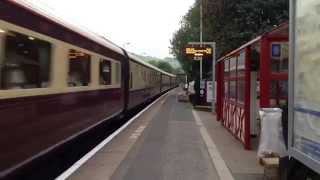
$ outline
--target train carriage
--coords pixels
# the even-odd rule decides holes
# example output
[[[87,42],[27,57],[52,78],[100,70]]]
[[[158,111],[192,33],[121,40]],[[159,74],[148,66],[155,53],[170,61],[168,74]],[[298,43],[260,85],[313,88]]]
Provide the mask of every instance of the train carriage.
[[[61,147],[66,143],[89,131],[108,120],[119,117],[131,109],[155,97],[169,88],[162,88],[161,79],[163,74],[168,74],[134,57],[118,46],[107,40],[91,32],[84,31],[44,12],[22,1],[9,1],[5,0],[0,2],[0,133],[0,178],[31,162],[41,156],[48,154],[53,150]]]
[[[121,79],[121,67],[127,59],[121,49],[113,44],[102,40],[96,41],[96,36],[84,35],[83,32],[55,21],[37,11],[11,1],[0,1],[0,113],[1,121],[0,142],[1,150],[0,173],[5,174],[43,154],[52,148],[56,147],[101,123],[119,114],[124,111],[124,99],[125,93]]]
[[[128,108],[131,109],[140,105],[146,101],[147,99],[151,99],[157,95],[161,93],[160,88],[161,87],[160,80],[160,74],[161,74],[158,69],[146,63],[141,60],[136,56],[132,54],[129,54],[130,60],[129,64],[130,70],[130,83],[128,94],[129,92],[129,97]]]
[[[151,65],[138,58],[138,57],[132,54],[129,54],[130,60],[129,64],[130,68],[130,76],[129,97],[128,108],[131,109],[138,106],[147,101],[152,99],[156,96],[170,89],[171,88],[175,87],[175,83],[170,84],[170,78],[175,78],[175,75],[170,74],[163,71],[158,68]]]

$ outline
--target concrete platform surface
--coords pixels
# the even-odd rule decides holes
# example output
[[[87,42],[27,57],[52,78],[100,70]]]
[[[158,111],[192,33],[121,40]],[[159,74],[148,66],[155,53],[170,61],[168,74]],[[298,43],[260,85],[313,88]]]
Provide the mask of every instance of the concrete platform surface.
[[[242,146],[227,130],[223,128],[219,122],[216,122],[215,117],[212,113],[193,110],[192,106],[188,103],[178,101],[178,89],[171,92],[156,103],[109,143],[90,159],[68,178],[74,180],[109,180],[180,180],[258,180],[262,179],[263,170],[257,162],[255,157],[256,151],[245,151]]]
[[[187,103],[178,103],[176,94],[172,93],[167,97],[165,102],[154,117],[136,146],[130,152],[125,160],[121,164],[111,179],[114,180],[139,180],[143,179],[162,180],[193,180],[197,179],[206,180],[219,180],[216,170],[211,162],[208,152],[200,134],[199,130],[196,124],[191,111],[191,106]]]
[[[232,174],[235,180],[263,180],[263,167],[258,163],[257,154],[257,147],[258,137],[252,139],[253,149],[249,151],[244,149],[242,143],[237,140],[234,136],[232,136],[228,130],[222,126],[220,122],[216,121],[216,116],[209,112],[197,111],[198,115],[200,116],[203,123],[210,135],[210,136],[216,145],[219,152],[226,163]]]

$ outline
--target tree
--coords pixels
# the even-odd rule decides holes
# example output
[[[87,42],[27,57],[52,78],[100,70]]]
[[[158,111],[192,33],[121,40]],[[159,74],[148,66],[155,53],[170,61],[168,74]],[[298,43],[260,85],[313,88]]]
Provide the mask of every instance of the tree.
[[[149,63],[154,66],[155,66],[164,71],[170,73],[177,73],[178,69],[173,68],[169,62],[161,60],[155,61],[157,60],[151,60],[147,62]]]
[[[169,73],[173,73],[174,71],[173,67],[167,62],[165,61],[159,61],[158,64],[157,68],[158,66],[158,68],[163,70]]]
[[[185,72],[183,70],[177,61],[177,59],[170,57],[166,57],[163,59],[162,59],[155,57],[149,56],[145,56],[134,54],[143,60],[144,61],[154,66],[159,68],[160,69],[169,73],[177,74],[181,74]]]
[[[217,58],[228,52],[238,47],[252,38],[271,29],[276,25],[288,20],[289,12],[289,0],[203,0],[203,9],[204,15],[203,22],[204,26],[203,37],[203,41],[213,41],[217,43]],[[200,24],[199,21],[199,4],[200,0],[196,0],[194,5],[193,5],[182,19],[180,23],[180,29],[175,32],[171,40],[171,53],[177,58],[185,72],[190,75],[192,71],[192,61],[188,60],[184,53],[184,50],[189,41],[199,41]]]
[[[158,67],[158,61],[154,60],[151,60],[147,62],[154,66]]]

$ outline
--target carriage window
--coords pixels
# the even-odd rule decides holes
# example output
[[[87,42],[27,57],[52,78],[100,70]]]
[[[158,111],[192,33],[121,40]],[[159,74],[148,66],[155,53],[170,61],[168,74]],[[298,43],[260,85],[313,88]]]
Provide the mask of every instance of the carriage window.
[[[69,49],[69,64],[68,81],[68,85],[69,87],[82,86],[88,86],[90,82],[90,66],[91,56],[87,54],[80,51],[75,50],[71,49],[70,51]]]
[[[115,73],[116,71],[115,75],[116,75],[115,79],[115,83],[118,84],[120,83],[121,79],[121,64],[119,63],[115,63]]]
[[[51,58],[51,44],[45,41],[38,39],[34,37],[30,36],[11,31],[3,31],[0,39],[4,45],[3,54],[0,58],[0,89],[6,90],[7,89],[25,89],[40,88],[44,88],[48,87],[49,83],[49,79]]]
[[[111,62],[103,59],[101,59],[100,62],[100,84],[103,85],[110,85],[111,83]]]
[[[130,72],[130,89],[133,88],[133,74],[134,73]]]

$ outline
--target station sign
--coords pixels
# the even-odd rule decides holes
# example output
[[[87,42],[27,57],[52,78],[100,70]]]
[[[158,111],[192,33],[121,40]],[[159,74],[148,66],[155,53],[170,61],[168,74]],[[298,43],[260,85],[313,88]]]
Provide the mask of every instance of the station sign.
[[[187,56],[193,58],[195,60],[201,60],[205,58],[210,58],[211,60],[213,52],[213,51],[212,47],[205,46],[203,47],[197,46],[199,47],[187,47],[185,48],[185,52]]]

